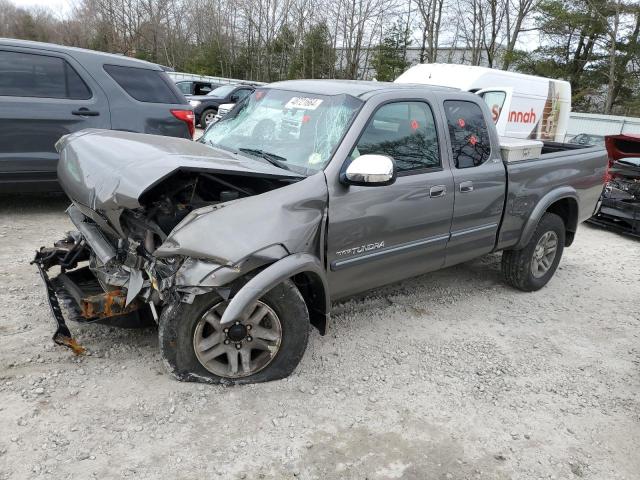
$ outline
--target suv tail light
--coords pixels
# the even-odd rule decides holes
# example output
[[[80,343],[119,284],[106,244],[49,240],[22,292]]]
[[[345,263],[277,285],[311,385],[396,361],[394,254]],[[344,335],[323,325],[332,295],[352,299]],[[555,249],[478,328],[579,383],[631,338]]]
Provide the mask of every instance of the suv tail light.
[[[191,138],[193,138],[195,133],[195,116],[192,110],[171,109],[173,116],[182,121],[186,123],[190,134]]]

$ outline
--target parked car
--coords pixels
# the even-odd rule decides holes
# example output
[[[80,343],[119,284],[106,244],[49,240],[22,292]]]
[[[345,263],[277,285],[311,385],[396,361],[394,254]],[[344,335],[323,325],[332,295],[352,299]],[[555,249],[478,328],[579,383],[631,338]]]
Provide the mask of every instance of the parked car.
[[[216,84],[210,82],[202,81],[183,80],[176,82],[176,85],[181,92],[185,95],[194,95],[198,96],[202,95],[206,95],[216,88],[222,85]]]
[[[596,135],[590,134],[583,133],[576,135],[569,140],[568,143],[582,145],[592,145],[605,146],[605,137],[601,135]]]
[[[56,178],[57,152],[54,145],[62,136],[79,130],[92,128],[121,130],[192,139],[194,127],[192,110],[187,101],[162,69],[154,64],[121,56],[50,44],[0,38],[0,191],[59,190]]]
[[[508,161],[504,161],[491,112],[482,98],[471,93],[431,86],[313,80],[280,82],[260,88],[226,117],[208,129],[199,142],[121,132],[98,131],[65,136],[60,142],[59,179],[73,203],[67,212],[78,231],[37,254],[35,261],[46,283],[58,329],[54,340],[74,346],[55,294],[67,300],[72,317],[86,322],[145,311],[159,322],[159,342],[165,364],[176,378],[189,381],[244,383],[278,379],[290,375],[304,354],[311,324],[325,334],[331,302],[396,281],[463,262],[491,252],[503,251],[502,270],[507,283],[523,291],[536,291],[548,283],[559,264],[564,248],[572,245],[579,223],[591,217],[600,194],[607,160],[605,149],[520,140],[521,154],[509,143]],[[46,270],[58,264],[64,273],[50,280]]]
[[[214,121],[220,104],[234,103],[235,104],[253,92],[255,87],[247,85],[230,84],[221,86],[213,90],[209,94],[202,96],[188,96],[189,102],[194,109],[195,119],[196,124],[205,128]]]
[[[218,110],[214,118],[214,119],[213,123],[217,122],[227,114],[234,108],[236,104],[234,103],[230,103],[226,104],[221,104],[218,108]]]
[[[609,166],[606,177],[607,182],[595,215],[591,218],[589,222],[629,235],[640,237],[640,135],[634,134],[619,134],[605,137],[606,145],[609,156]]]

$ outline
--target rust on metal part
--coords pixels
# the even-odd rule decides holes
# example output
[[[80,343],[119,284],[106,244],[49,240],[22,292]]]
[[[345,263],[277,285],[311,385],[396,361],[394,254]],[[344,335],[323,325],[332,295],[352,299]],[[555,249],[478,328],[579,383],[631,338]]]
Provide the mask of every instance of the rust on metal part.
[[[108,292],[87,297],[82,299],[80,307],[82,316],[88,319],[96,319],[105,318],[132,312],[140,308],[139,302],[135,301],[126,306],[126,294],[123,290],[117,289]]]
[[[87,350],[79,344],[76,340],[70,337],[63,335],[58,335],[53,339],[57,344],[65,346],[69,348],[73,351],[74,355],[78,356],[83,355]]]

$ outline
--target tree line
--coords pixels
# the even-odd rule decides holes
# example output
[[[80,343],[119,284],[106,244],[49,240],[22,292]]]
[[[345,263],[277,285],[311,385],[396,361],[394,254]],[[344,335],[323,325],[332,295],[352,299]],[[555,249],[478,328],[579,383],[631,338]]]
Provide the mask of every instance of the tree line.
[[[133,56],[187,72],[268,82],[294,78],[329,78],[393,80],[413,62],[452,62],[506,69],[567,80],[572,84],[574,110],[640,116],[640,3],[636,0],[77,0],[71,10],[62,14],[43,8],[18,8],[8,0],[0,0],[0,36],[52,42]]]

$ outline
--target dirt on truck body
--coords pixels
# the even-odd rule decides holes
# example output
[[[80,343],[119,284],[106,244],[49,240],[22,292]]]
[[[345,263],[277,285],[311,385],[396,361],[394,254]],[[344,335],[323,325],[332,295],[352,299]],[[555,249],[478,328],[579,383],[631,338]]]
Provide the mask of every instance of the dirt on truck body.
[[[463,262],[491,252],[503,251],[503,273],[509,285],[530,292],[544,287],[557,269],[564,247],[572,244],[579,223],[591,216],[602,188],[606,159],[604,150],[549,143],[534,157],[529,150],[519,161],[503,161],[496,131],[486,104],[476,95],[444,88],[367,82],[293,81],[277,83],[257,89],[203,135],[199,142],[121,132],[86,130],[60,139],[59,181],[72,202],[67,213],[77,229],[52,247],[42,249],[34,259],[48,288],[48,298],[58,326],[55,341],[67,345],[73,344],[64,316],[82,321],[139,322],[154,320],[158,323],[160,346],[168,371],[181,380],[241,383],[273,380],[290,375],[304,354],[311,324],[324,334],[332,301],[402,279]],[[52,279],[48,274],[55,265],[62,271]]]

